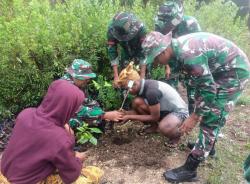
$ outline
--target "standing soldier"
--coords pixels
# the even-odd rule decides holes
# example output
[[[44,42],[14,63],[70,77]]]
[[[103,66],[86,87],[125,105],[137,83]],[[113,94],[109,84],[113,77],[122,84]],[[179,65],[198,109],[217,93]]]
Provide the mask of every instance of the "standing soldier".
[[[172,1],[168,1],[159,7],[159,9],[157,15],[155,19],[155,31],[157,31],[165,35],[172,31],[172,34],[173,38],[177,38],[184,35],[196,32],[200,32],[201,30],[200,26],[195,18],[191,16],[184,15],[183,10],[183,6],[181,2]],[[167,83],[176,88],[177,88],[179,79],[178,67],[177,69],[174,60],[170,60],[166,66],[166,73]],[[189,112],[191,113],[193,112],[194,96],[194,89],[193,89],[189,87],[185,83],[185,85],[187,89],[187,95],[189,103]],[[170,69],[171,67],[171,71],[170,73]]]
[[[134,14],[126,12],[118,12],[114,17],[108,28],[107,34],[108,42],[108,53],[111,64],[114,74],[114,82],[118,80],[118,68],[119,64],[121,69],[125,68],[129,63],[129,60],[134,60],[135,64],[140,64],[140,74],[141,78],[145,78],[146,66],[144,60],[144,56],[142,52],[141,44],[145,38],[146,34],[146,29],[144,25],[141,21],[136,18]],[[120,57],[118,55],[118,44],[121,46]]]
[[[250,76],[250,65],[247,57],[240,48],[230,41],[214,34],[201,32],[189,34],[172,40],[171,34],[163,35],[158,32],[151,32],[146,38],[142,45],[145,53],[147,63],[154,63],[167,64],[170,59],[174,58],[180,70],[185,76],[186,84],[195,89],[195,107],[194,111],[183,123],[179,129],[182,134],[190,132],[199,121],[200,127],[199,135],[194,147],[188,157],[184,165],[180,167],[165,172],[164,176],[166,180],[173,182],[189,181],[195,178],[197,174],[197,168],[201,162],[205,159],[213,148],[221,128],[225,124],[227,116],[232,109],[235,103],[241,94]]]

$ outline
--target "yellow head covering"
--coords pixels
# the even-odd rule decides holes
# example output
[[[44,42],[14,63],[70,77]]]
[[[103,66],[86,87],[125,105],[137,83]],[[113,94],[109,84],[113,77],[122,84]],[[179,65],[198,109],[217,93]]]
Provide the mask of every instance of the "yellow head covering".
[[[122,87],[126,87],[128,83],[129,80],[139,80],[140,78],[140,77],[137,71],[133,68],[133,64],[135,63],[131,62],[130,62],[128,66],[120,72],[119,77],[119,78],[116,82],[118,86]]]

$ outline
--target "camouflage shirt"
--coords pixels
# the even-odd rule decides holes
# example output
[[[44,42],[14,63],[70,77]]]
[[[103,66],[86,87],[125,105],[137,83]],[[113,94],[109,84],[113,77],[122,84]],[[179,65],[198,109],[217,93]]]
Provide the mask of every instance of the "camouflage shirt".
[[[183,21],[173,30],[172,35],[173,38],[177,38],[184,35],[197,32],[201,32],[201,28],[197,21],[194,17],[190,16],[185,16],[184,14]],[[183,81],[184,76],[182,74],[180,75],[178,71],[179,70],[177,66],[175,64],[175,60],[173,59],[171,59],[168,63],[171,69],[171,73],[170,78],[168,81],[169,84],[174,87],[177,88],[178,84],[178,81]],[[190,104],[193,97],[189,96],[188,97],[189,104]],[[193,93],[191,90],[193,89],[189,88],[189,93],[193,94]]]
[[[201,28],[197,21],[194,17],[190,16],[185,16],[184,14],[182,22],[172,31],[172,36],[173,38],[177,38],[184,35],[197,32],[201,32]],[[180,75],[178,71],[179,70],[177,66],[175,65],[175,61],[173,57],[168,63],[171,69],[171,73],[170,78],[168,81],[169,84],[174,87],[177,88],[179,79],[181,81],[183,81],[184,76]],[[192,97],[187,97],[190,98],[191,98]],[[188,100],[190,101],[192,99]]]
[[[219,92],[226,95],[230,93],[230,91],[235,90],[236,86],[232,89],[228,87],[233,85],[233,80],[243,80],[249,78],[249,73],[250,67],[249,62],[247,57],[235,44],[230,41],[218,36],[213,34],[200,32],[201,33],[194,33],[183,36],[172,40],[172,46],[175,57],[182,72],[185,76],[185,79],[188,85],[195,88],[195,113],[199,115],[203,115],[207,112],[211,110],[210,104],[215,103],[214,100],[218,91],[216,90],[224,90]]]
[[[140,60],[140,64],[144,64],[142,63],[144,60],[144,54],[143,56],[141,45],[142,43],[145,38],[147,32],[145,26],[142,26],[135,37],[132,39],[128,41],[119,41],[112,35],[111,30],[111,26],[109,26],[107,34],[108,42],[107,41],[108,49],[108,55],[112,66],[115,65],[119,65],[118,48],[118,44],[121,46],[125,53],[129,58],[130,59],[136,58]]]
[[[188,16],[184,15],[183,17],[183,21],[178,25],[177,26],[173,31],[172,34],[173,34],[173,38],[177,38],[184,35],[196,32],[200,32],[201,30],[201,29],[200,25],[199,25],[197,20],[193,17],[192,16]]]
[[[102,114],[103,116],[104,112],[100,107],[99,103],[91,98],[88,94],[88,92],[87,90],[83,90],[85,95],[85,98],[83,103],[80,107],[74,118],[71,118],[69,122],[70,126],[74,129],[80,126],[85,122],[91,124],[96,124],[96,125],[100,123],[102,119]],[[67,73],[60,79],[63,79],[68,81],[71,83],[73,83],[72,77]]]

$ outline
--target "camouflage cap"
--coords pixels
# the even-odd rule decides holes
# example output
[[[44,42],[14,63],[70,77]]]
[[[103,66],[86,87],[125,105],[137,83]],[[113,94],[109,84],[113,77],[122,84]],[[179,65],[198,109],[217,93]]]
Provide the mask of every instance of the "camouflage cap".
[[[154,62],[155,58],[165,50],[168,48],[171,43],[172,39],[172,32],[166,35],[164,35],[158,32],[154,31],[148,34],[142,44],[143,53],[145,54],[145,58],[146,62],[144,63],[150,64]]]
[[[71,66],[66,69],[67,74],[68,73],[73,77],[80,80],[84,80],[92,78],[95,78],[97,74],[93,73],[91,64],[84,60],[80,59],[75,59],[71,65]]]
[[[114,17],[111,24],[111,33],[117,40],[122,41],[128,41],[135,37],[135,36],[143,26],[143,23],[137,19],[135,15],[131,13],[125,12],[118,12]]]
[[[182,3],[173,1],[168,1],[159,7],[159,10],[156,17],[155,18],[155,30],[160,32],[164,34],[166,34],[172,30],[179,24],[180,24],[183,19],[183,7]]]

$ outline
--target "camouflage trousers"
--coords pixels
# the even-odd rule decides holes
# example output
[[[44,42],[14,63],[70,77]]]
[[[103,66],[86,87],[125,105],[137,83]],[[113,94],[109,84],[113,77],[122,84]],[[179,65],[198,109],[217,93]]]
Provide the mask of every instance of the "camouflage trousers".
[[[244,170],[244,176],[248,183],[250,183],[250,153],[244,163],[244,168],[243,166]]]
[[[217,93],[216,98],[210,107],[210,111],[205,114],[202,118],[202,119],[200,123],[200,128],[198,138],[193,149],[190,153],[194,156],[193,157],[199,160],[204,160],[209,154],[209,153],[213,147],[218,137],[218,135],[221,129],[225,124],[230,111],[232,111],[235,104],[242,92],[244,88],[247,81],[247,79],[241,80],[235,79],[231,79],[230,82],[221,84],[219,88],[217,88],[218,92]]]

